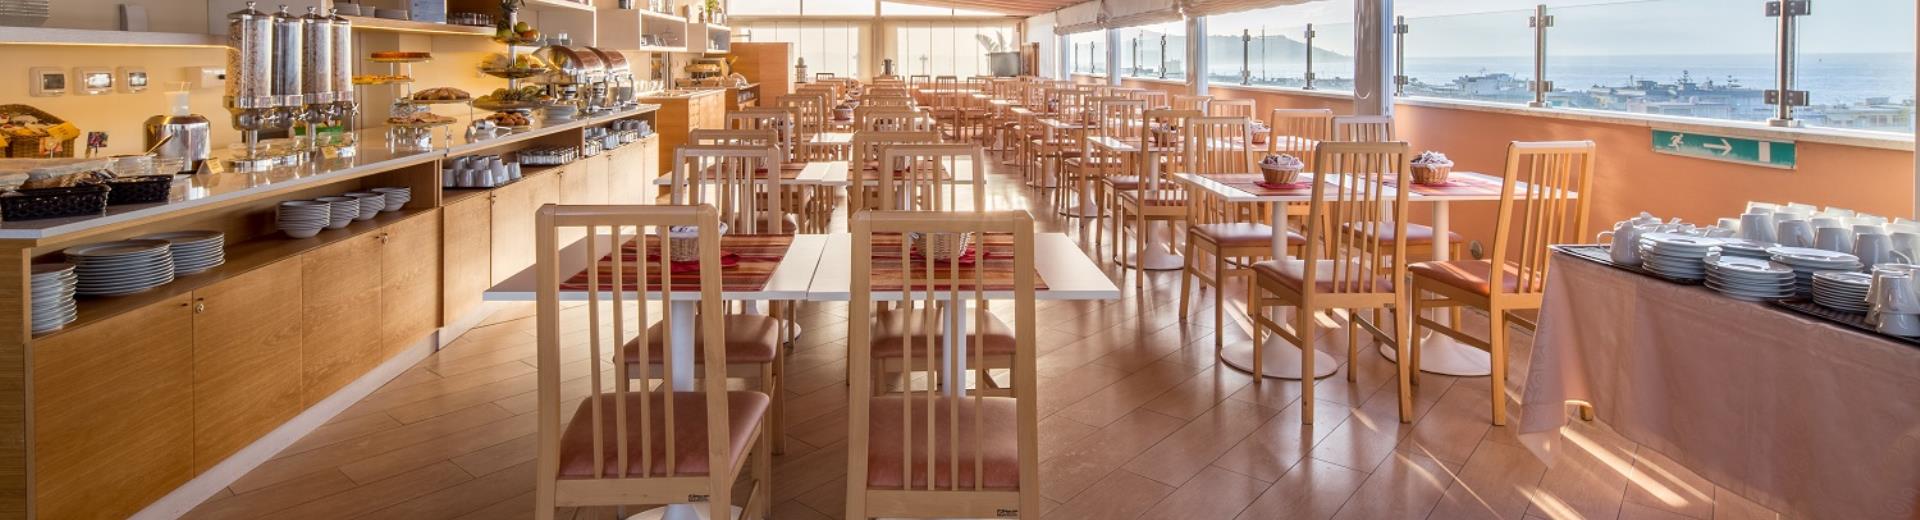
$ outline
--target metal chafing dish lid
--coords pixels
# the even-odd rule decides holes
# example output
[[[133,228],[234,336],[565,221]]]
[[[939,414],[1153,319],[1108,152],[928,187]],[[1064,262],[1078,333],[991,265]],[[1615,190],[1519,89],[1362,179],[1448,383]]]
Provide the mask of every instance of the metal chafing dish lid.
[[[577,46],[551,46],[553,66],[568,74],[583,74],[604,73],[607,68],[606,61],[602,59],[600,54],[587,47]]]
[[[587,49],[598,55],[602,59],[605,64],[605,70],[611,73],[617,73],[630,72],[631,68],[627,59],[621,51],[603,49],[592,47],[587,47]]]

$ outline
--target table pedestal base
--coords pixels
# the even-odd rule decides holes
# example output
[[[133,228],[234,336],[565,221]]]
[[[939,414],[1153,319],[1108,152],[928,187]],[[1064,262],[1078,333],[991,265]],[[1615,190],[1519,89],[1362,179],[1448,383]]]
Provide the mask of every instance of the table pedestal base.
[[[1265,377],[1272,378],[1298,380],[1302,378],[1301,350],[1282,338],[1270,337],[1264,347],[1266,351],[1262,360],[1264,367],[1262,372]],[[1219,358],[1233,368],[1249,373],[1253,373],[1253,342],[1238,342],[1225,345]],[[1335,374],[1339,368],[1337,360],[1327,354],[1316,349],[1314,353],[1314,379],[1323,378]]]
[[[667,506],[653,509],[629,516],[626,520],[710,520],[709,508],[702,506],[698,507],[686,504],[674,504]],[[744,512],[741,507],[736,506],[732,508],[731,520],[738,520]]]
[[[1471,377],[1491,375],[1491,361],[1489,352],[1460,343],[1452,338],[1442,334],[1427,332],[1421,342],[1420,371],[1446,375]],[[1390,361],[1397,362],[1397,351],[1390,345],[1382,345],[1377,349],[1381,355]]]
[[[1162,271],[1179,270],[1184,267],[1184,256],[1176,255],[1157,245],[1149,245],[1142,256],[1129,253],[1120,261],[1124,267],[1143,269],[1151,271]]]
[[[1091,218],[1101,216],[1097,206],[1089,205],[1074,205],[1060,210],[1058,214],[1071,218]]]

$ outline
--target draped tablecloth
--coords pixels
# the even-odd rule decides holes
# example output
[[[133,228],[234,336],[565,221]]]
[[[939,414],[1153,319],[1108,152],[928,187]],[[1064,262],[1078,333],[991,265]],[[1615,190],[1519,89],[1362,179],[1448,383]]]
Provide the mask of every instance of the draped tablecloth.
[[[1628,439],[1666,455],[1717,484],[1796,518],[1920,518],[1920,349],[1764,304],[1731,300],[1705,287],[1674,284],[1555,252],[1523,395],[1518,435],[1527,447],[1550,464],[1560,448],[1560,428],[1569,421],[1567,401],[1592,402],[1599,418]]]

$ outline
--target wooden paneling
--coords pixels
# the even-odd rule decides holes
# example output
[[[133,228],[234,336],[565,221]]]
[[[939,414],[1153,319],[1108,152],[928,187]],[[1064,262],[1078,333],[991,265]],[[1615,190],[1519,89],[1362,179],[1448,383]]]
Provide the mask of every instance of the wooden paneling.
[[[25,250],[15,249],[0,255],[0,298],[0,517],[25,517],[29,501],[28,440],[32,436],[28,428],[29,407],[28,376],[28,307],[27,288],[29,256]]]
[[[193,326],[193,459],[196,473],[203,471],[282,424],[301,411],[302,305],[303,288],[301,262],[285,260],[195,291]],[[321,338],[340,343],[346,329],[331,329],[334,335]]]
[[[390,358],[411,344],[431,333],[441,325],[441,297],[439,284],[441,264],[441,221],[437,215],[423,215],[387,227],[381,262],[381,322],[384,349],[380,359]]]
[[[745,76],[749,82],[760,83],[760,103],[767,106],[780,96],[786,95],[792,92],[792,75],[791,60],[793,43],[785,42],[733,42],[729,55],[739,59],[732,64],[732,70]]]
[[[378,364],[383,357],[381,315],[383,308],[381,300],[383,231],[363,235],[309,252],[300,258],[301,278],[305,288],[302,308],[305,315],[304,342],[300,357],[301,402],[307,407],[323,399]]]
[[[128,516],[182,484],[194,474],[193,446],[194,426],[194,334],[190,295],[181,295],[34,345],[34,389],[35,481],[39,518],[119,518]]]
[[[532,212],[533,180],[540,177],[530,177],[526,180],[499,188],[493,192],[489,246],[491,251],[491,277],[487,286],[496,284],[531,264],[533,257],[532,238],[535,224]]]
[[[604,176],[605,160],[602,156],[584,159],[560,168],[558,172],[559,184],[558,203],[570,205],[592,204],[592,192],[599,191],[592,182],[592,172],[596,163]],[[604,181],[597,186],[605,187]]]
[[[451,323],[467,315],[480,305],[482,293],[491,285],[490,255],[492,199],[489,193],[456,201],[443,207],[441,214],[444,239],[442,252],[443,278],[443,323]]]
[[[615,151],[604,152],[597,156],[586,159],[582,168],[585,178],[584,185],[585,195],[583,204],[608,204],[610,200],[610,171]]]

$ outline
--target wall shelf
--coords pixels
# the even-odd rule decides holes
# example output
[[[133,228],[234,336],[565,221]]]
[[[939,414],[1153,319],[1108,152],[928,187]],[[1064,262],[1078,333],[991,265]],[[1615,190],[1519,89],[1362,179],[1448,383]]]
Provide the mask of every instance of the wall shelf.
[[[198,33],[143,32],[125,31],[27,27],[8,27],[0,31],[0,45],[65,45],[88,46],[159,46],[182,47],[216,47],[225,45],[225,37]]]
[[[426,22],[357,16],[346,16],[342,16],[351,21],[355,30],[442,35],[473,36],[491,37],[494,33],[493,29],[489,28],[430,22]]]
[[[596,10],[591,4],[568,1],[569,0],[525,0],[525,7],[531,9],[550,8],[576,10],[590,12]]]
[[[607,8],[599,10],[597,30],[601,47],[608,48],[661,53],[688,53],[688,42],[693,42],[689,29],[691,25],[682,17],[641,9],[628,9]],[[648,45],[642,43],[644,37],[650,37],[669,42],[680,42],[661,45]]]

